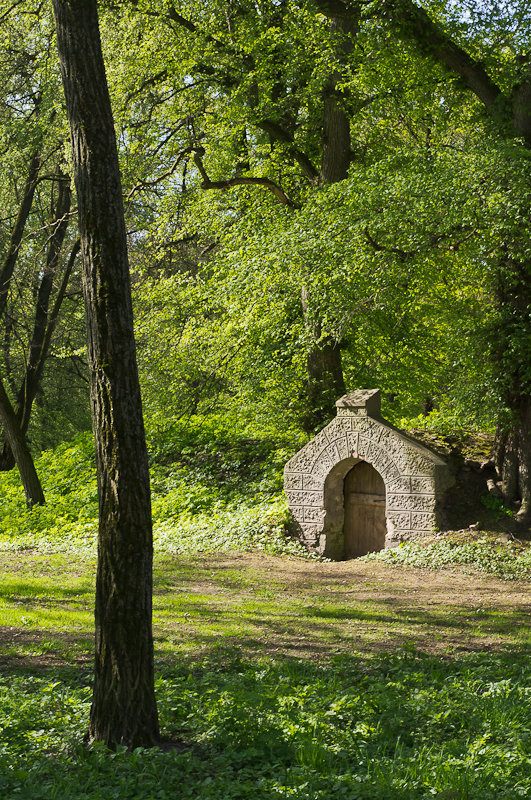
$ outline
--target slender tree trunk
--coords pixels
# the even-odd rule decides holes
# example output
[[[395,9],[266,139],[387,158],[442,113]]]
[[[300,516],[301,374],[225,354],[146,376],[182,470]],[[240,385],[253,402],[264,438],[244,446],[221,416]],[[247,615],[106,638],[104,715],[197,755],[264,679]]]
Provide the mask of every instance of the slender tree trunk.
[[[34,401],[40,388],[44,366],[48,352],[51,338],[66,288],[65,284],[71,273],[73,262],[68,264],[51,315],[49,309],[51,293],[68,224],[68,217],[71,199],[70,180],[59,172],[58,195],[53,217],[53,230],[48,246],[46,265],[39,286],[37,297],[33,331],[29,346],[29,352],[24,377],[17,393],[14,408],[22,433],[27,433]],[[12,469],[15,464],[15,458],[8,439],[6,435],[0,458],[0,472]],[[75,245],[75,259],[80,245]],[[57,302],[60,298],[59,307]]]
[[[36,471],[32,456],[12,405],[0,379],[0,418],[4,428],[5,434],[19,471],[25,494],[27,507],[45,504],[45,499],[42,487]]]
[[[105,742],[109,746],[149,746],[158,742],[159,734],[154,688],[151,612],[152,574],[152,539],[149,477],[135,349],[129,271],[121,185],[113,120],[100,42],[96,0],[53,0],[59,54],[71,136],[82,248],[92,415],[96,446],[100,513],[95,618],[96,631],[95,674],[88,738]]]
[[[516,517],[519,522],[526,525],[531,523],[531,396],[524,394],[513,398],[508,404],[514,416],[512,422],[504,426],[499,425],[496,432],[495,447],[495,461],[498,472],[502,480],[502,491],[505,501],[509,503],[520,502],[520,507]]]
[[[491,356],[497,368],[506,406],[510,413],[509,421],[497,427],[495,454],[496,467],[502,480],[502,491],[506,502],[520,501],[520,508],[516,519],[526,525],[531,522],[531,335],[529,328],[529,309],[531,305],[531,263],[521,263],[505,255],[500,261],[497,289],[497,297],[499,309],[499,320],[496,327],[496,335],[492,337]]]
[[[516,519],[523,524],[528,525],[531,523],[531,397],[528,396],[523,399],[519,427],[518,445],[519,451],[519,486],[521,505]]]
[[[44,495],[24,433],[21,429],[19,421],[3,385],[0,380],[0,418],[4,431],[5,438],[11,453],[8,470],[13,467],[16,461],[24,489],[28,507],[45,502]],[[6,254],[0,270],[0,319],[5,313],[13,274],[22,241],[24,230],[32,205],[41,165],[40,152],[34,152],[30,159],[24,191],[15,223],[12,230]]]
[[[12,275],[15,267],[26,223],[32,206],[35,190],[37,185],[41,161],[40,153],[35,152],[30,159],[29,168],[23,195],[16,220],[11,235],[6,255],[0,271],[0,318],[4,315],[6,307]]]
[[[58,177],[58,195],[53,217],[53,231],[48,246],[46,263],[38,290],[33,331],[30,344],[25,376],[17,396],[16,404],[19,409],[22,430],[26,431],[28,426],[33,402],[38,391],[42,374],[42,364],[46,355],[43,350],[49,319],[50,298],[68,225],[68,216],[70,209],[71,197],[70,180],[59,172]]]
[[[520,507],[516,519],[523,524],[531,524],[531,400],[528,396],[519,400],[520,409],[519,418],[507,427],[498,426],[496,434],[495,455],[495,462],[502,481],[502,491],[504,499],[509,503],[520,502]]]

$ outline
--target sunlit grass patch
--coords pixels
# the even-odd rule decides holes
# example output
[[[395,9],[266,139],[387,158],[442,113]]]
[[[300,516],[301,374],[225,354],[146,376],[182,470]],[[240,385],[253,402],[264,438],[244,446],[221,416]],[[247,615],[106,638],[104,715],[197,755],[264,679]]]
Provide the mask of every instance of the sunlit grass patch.
[[[102,747],[83,747],[90,701],[94,559],[74,561],[63,553],[0,553],[4,581],[0,595],[0,611],[11,614],[16,596],[30,603],[31,623],[2,628],[0,647],[0,796],[10,800],[109,800],[248,800],[278,798],[306,800],[427,800],[438,795],[468,800],[517,800],[525,795],[531,764],[531,672],[523,627],[525,599],[502,601],[479,607],[473,590],[473,606],[457,593],[421,593],[422,581],[413,585],[375,562],[315,563],[265,555],[158,555],[154,565],[154,629],[157,673],[156,688],[163,736],[174,745],[158,750],[108,753]],[[513,584],[491,583],[489,592],[511,591]]]

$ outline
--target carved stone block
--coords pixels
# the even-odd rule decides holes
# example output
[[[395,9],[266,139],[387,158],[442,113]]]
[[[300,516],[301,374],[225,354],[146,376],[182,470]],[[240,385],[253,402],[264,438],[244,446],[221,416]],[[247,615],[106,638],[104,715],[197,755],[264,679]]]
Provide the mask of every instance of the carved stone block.
[[[349,457],[349,450],[347,437],[344,436],[333,441],[339,455],[340,460],[343,460]]]
[[[333,466],[342,460],[335,442],[333,442],[327,447],[326,454],[329,460],[329,463]]]
[[[314,490],[322,492],[323,490],[324,479],[321,474],[317,474],[307,474],[302,476],[302,488],[306,490]]]
[[[304,509],[304,522],[314,522],[319,523],[323,521],[325,515],[325,511],[321,508],[313,507],[314,508],[306,507]]]
[[[303,475],[296,473],[286,473],[284,477],[284,486],[286,490],[293,489],[303,489]]]
[[[350,456],[358,457],[358,447],[359,435],[355,432],[350,432],[347,437],[347,446]]]
[[[408,452],[407,459],[407,469],[410,475],[423,476],[429,476],[433,469],[428,460],[419,454],[411,450]]]
[[[390,494],[387,498],[387,505],[389,510],[407,510],[427,512],[434,510],[435,498],[427,495],[403,494]]]
[[[409,530],[411,526],[411,516],[409,512],[402,512],[388,511],[386,516],[389,528],[389,522],[393,529],[394,530]]]
[[[290,506],[290,511],[294,520],[297,522],[304,522],[304,508],[300,506]]]
[[[317,506],[322,507],[322,493],[317,491],[310,491],[288,490],[286,494],[290,508],[296,506]]]
[[[343,435],[352,430],[352,416],[348,410],[344,410],[346,415],[338,417],[329,424],[328,429],[328,433],[329,437],[335,438]]]
[[[402,494],[405,493],[409,494],[411,491],[411,479],[408,477],[395,477],[385,481],[386,487],[386,491],[390,493],[398,493]]]
[[[420,477],[412,476],[411,479],[411,491],[415,493],[422,494],[434,494],[435,490],[435,482],[433,478]]]
[[[412,512],[411,517],[411,528],[418,531],[432,531],[436,529],[437,525],[437,518],[435,513]]]

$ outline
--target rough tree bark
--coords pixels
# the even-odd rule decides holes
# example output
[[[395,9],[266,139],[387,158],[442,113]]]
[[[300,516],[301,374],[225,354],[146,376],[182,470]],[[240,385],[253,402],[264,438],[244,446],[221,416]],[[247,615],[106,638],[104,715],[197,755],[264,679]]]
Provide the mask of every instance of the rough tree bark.
[[[492,337],[491,352],[501,378],[500,382],[505,392],[504,400],[509,413],[509,419],[497,426],[495,442],[495,462],[502,481],[503,498],[510,503],[521,502],[516,519],[526,525],[531,522],[531,334],[529,330],[529,309],[531,305],[531,265],[509,264],[510,259],[505,259],[505,268],[501,267],[498,283],[498,300],[501,318],[496,327],[496,335]]]
[[[0,272],[0,318],[4,315],[7,303],[11,281],[18,256],[26,223],[32,207],[35,191],[39,178],[39,172],[41,165],[41,157],[39,152],[34,152],[30,159],[28,173],[22,198],[15,223],[13,227],[7,251]]]
[[[24,490],[28,507],[39,504],[44,504],[45,500],[43,490],[34,465],[33,459],[16,414],[2,382],[0,380],[0,417],[7,443],[12,454],[10,468],[17,464]],[[0,318],[5,314],[12,279],[20,248],[26,223],[30,213],[41,166],[41,154],[37,151],[32,154],[30,159],[28,173],[19,209],[0,271]]]
[[[329,336],[323,337],[320,321],[311,313],[306,289],[303,285],[301,293],[301,301],[305,323],[308,330],[311,342],[306,355],[307,392],[305,405],[306,411],[300,420],[304,431],[309,434],[314,432],[330,421],[336,400],[346,392],[341,359],[341,352],[339,344]]]
[[[517,400],[520,404],[520,408],[516,422],[509,426],[499,425],[496,432],[495,459],[502,481],[502,491],[504,498],[507,502],[521,501],[517,517],[519,521],[526,524],[531,521],[531,398],[521,395]],[[516,406],[516,401],[511,405]]]
[[[130,747],[155,745],[159,738],[157,711],[154,690],[151,598],[152,590],[152,537],[149,476],[135,349],[128,258],[119,167],[113,120],[101,48],[96,0],[53,0],[59,54],[71,136],[83,260],[83,277],[87,324],[92,419],[96,445],[99,499],[99,534],[95,618],[96,635],[94,688],[87,739],[105,742],[110,748],[120,744]]]
[[[27,506],[42,505],[46,502],[43,491],[25,436],[22,432],[14,410],[1,380],[0,383],[0,419],[4,428],[5,434],[19,471],[25,494]]]

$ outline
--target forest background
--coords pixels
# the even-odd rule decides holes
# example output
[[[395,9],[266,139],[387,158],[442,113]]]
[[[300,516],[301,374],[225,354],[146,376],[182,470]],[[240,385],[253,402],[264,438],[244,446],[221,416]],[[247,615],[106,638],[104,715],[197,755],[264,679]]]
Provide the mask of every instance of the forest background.
[[[246,501],[278,496],[282,460],[332,417],[335,401],[348,387],[380,387],[386,417],[400,426],[430,428],[448,434],[465,428],[497,433],[496,456],[506,501],[520,503],[520,519],[528,520],[530,468],[529,141],[528,6],[430,3],[424,9],[409,2],[329,3],[321,2],[205,3],[101,3],[100,23],[118,139],[132,268],[139,367],[155,485],[164,484],[162,504],[176,511],[210,507],[229,486],[231,469],[249,475]],[[14,439],[28,440],[34,453],[63,446],[51,460],[56,464],[67,443],[89,428],[85,340],[70,150],[50,11],[45,4],[5,3],[2,15],[2,266],[0,284],[3,469],[12,469]],[[41,503],[39,488],[25,479],[28,504]],[[179,481],[190,466],[199,481]],[[50,482],[50,470],[42,464],[40,478]]]
[[[473,432],[480,443],[492,441],[500,482],[484,500],[488,509],[515,519],[524,535],[530,514],[531,482],[529,171],[531,80],[528,50],[528,4],[414,3],[404,0],[366,2],[156,3],[99,3],[101,31],[118,144],[132,276],[138,355],[151,470],[155,549],[160,554],[255,549],[308,556],[285,536],[289,521],[281,489],[282,467],[288,457],[332,417],[335,399],[347,389],[378,386],[383,391],[385,416],[400,426],[435,433],[454,444]],[[93,561],[98,529],[96,466],[89,414],[87,358],[78,221],[87,230],[86,200],[72,188],[80,154],[71,148],[52,15],[48,5],[21,0],[0,5],[2,89],[0,95],[3,213],[0,222],[0,417],[2,422],[0,544],[16,570],[19,551],[27,549],[39,559],[45,551],[67,551]],[[459,557],[504,576],[526,577],[528,557],[494,551],[481,545],[428,549],[432,562]],[[160,743],[156,723],[151,734],[109,734],[110,746]],[[95,426],[99,455],[128,426],[116,417],[106,429]],[[100,471],[100,559],[121,537],[105,539]],[[7,785],[30,783],[31,772],[8,765]],[[56,16],[90,4],[53,0]],[[109,284],[102,279],[96,301],[112,306]],[[525,769],[526,757],[517,721],[518,768]],[[504,766],[503,779],[520,797],[520,784]],[[413,547],[398,554],[422,564],[422,551]],[[316,753],[313,739],[300,759],[306,768]],[[427,777],[415,777],[415,792],[424,797]],[[118,597],[129,617],[131,594]],[[114,577],[129,570],[120,556]],[[70,128],[74,102],[66,94]],[[481,774],[490,787],[490,766]]]

